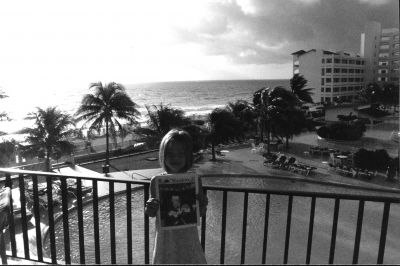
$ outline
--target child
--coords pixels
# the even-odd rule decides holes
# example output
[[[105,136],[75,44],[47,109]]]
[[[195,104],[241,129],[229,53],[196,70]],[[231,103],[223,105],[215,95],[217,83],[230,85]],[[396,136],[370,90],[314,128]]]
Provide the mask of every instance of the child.
[[[153,264],[206,264],[206,260],[200,243],[196,226],[170,230],[159,230],[157,221],[156,224],[156,237],[153,255]],[[159,152],[159,159],[161,166],[167,174],[178,173],[183,173],[189,170],[192,165],[192,141],[190,136],[186,131],[174,129],[168,132],[161,141]],[[155,217],[161,203],[156,198],[155,178],[153,177],[150,184],[150,191],[151,197],[147,202],[145,212],[151,217]],[[206,209],[208,202],[207,197],[202,193],[201,179],[199,179],[199,194],[196,195],[199,201],[201,216],[205,215]]]

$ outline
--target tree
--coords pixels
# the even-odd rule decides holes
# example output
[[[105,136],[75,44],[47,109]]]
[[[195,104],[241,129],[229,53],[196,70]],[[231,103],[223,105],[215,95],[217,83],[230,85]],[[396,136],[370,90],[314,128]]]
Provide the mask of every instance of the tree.
[[[225,109],[216,108],[209,114],[208,119],[210,125],[210,129],[209,140],[211,142],[212,152],[212,160],[216,161],[215,152],[215,146],[219,144],[227,142],[236,138],[242,135],[243,128],[241,123],[229,110]]]
[[[251,104],[244,100],[237,100],[235,103],[229,102],[225,109],[229,110],[238,120],[240,120],[243,125],[244,130],[248,132],[249,131],[253,131],[256,127],[256,114],[253,106],[249,105]]]
[[[305,88],[307,85],[307,81],[302,75],[298,74],[294,74],[294,75],[290,81],[291,92],[295,94],[298,99],[303,102],[309,103],[313,103],[313,100],[311,96],[314,93],[312,92],[313,88]]]
[[[364,102],[367,103],[371,104],[374,103],[380,99],[382,90],[380,86],[375,82],[371,82],[373,83],[369,83],[364,89],[360,91],[359,95],[361,99],[363,99]]]
[[[295,94],[289,91],[282,87],[276,87],[270,91],[269,96],[269,114],[271,127],[271,131],[276,135],[286,139],[286,148],[289,148],[289,138],[290,138],[301,133],[303,128],[306,124],[305,114],[300,107],[300,101]]]
[[[161,103],[158,105],[150,105],[152,106],[145,105],[147,112],[147,127],[144,128],[140,127],[135,129],[134,132],[145,137],[147,141],[151,143],[155,146],[159,145],[161,140],[167,132],[174,128],[182,128],[190,124],[191,120],[185,116],[185,114],[183,110],[172,107],[169,105],[164,105]]]
[[[85,123],[81,126],[83,127],[88,123],[90,124],[89,131],[94,130],[99,130],[105,125],[106,133],[106,159],[103,171],[106,175],[109,171],[109,138],[110,132],[113,138],[115,138],[117,129],[121,131],[123,130],[121,122],[126,121],[131,125],[136,125],[137,121],[136,120],[141,113],[137,110],[138,105],[132,101],[132,100],[126,92],[124,86],[121,84],[113,82],[104,85],[100,82],[90,84],[89,89],[94,89],[94,93],[84,95],[80,107],[76,113],[77,117],[77,121],[85,120]]]
[[[63,154],[70,154],[73,150],[73,144],[67,140],[72,135],[74,131],[71,127],[75,125],[71,116],[59,110],[55,107],[49,107],[46,109],[37,108],[36,112],[29,113],[26,119],[29,120],[34,120],[34,126],[31,128],[25,128],[18,132],[24,134],[28,134],[26,141],[31,144],[22,152],[25,154],[34,154],[37,156],[44,155],[45,159],[46,159],[45,164],[46,171],[51,171],[50,158],[55,156],[56,153]]]

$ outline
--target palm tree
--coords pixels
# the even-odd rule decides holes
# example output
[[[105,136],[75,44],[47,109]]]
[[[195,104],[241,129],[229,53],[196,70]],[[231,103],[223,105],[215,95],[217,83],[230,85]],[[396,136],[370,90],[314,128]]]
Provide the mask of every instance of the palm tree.
[[[215,146],[221,143],[228,142],[226,141],[232,140],[236,137],[241,136],[243,130],[241,122],[235,117],[233,115],[229,110],[216,108],[209,114],[208,119],[210,126],[210,131],[209,138],[211,143],[212,151],[212,160],[216,161],[215,152]]]
[[[5,112],[1,112],[0,115],[0,121],[4,121],[5,120],[10,121],[11,119],[9,118],[7,113]],[[1,89],[0,92],[0,99],[6,98],[9,96],[7,95],[6,95]]]
[[[158,146],[161,140],[167,132],[174,128],[182,128],[191,124],[191,120],[185,116],[185,114],[183,110],[176,108],[161,103],[158,105],[145,105],[147,112],[147,127],[139,127],[134,129],[134,133],[144,137],[147,143],[151,143],[151,145],[155,147]]]
[[[70,127],[75,125],[73,119],[70,115],[60,111],[55,107],[49,107],[46,109],[37,108],[36,112],[29,113],[25,119],[30,120],[34,120],[34,127],[22,129],[19,133],[28,135],[25,140],[30,143],[29,149],[24,151],[25,154],[44,154],[46,159],[45,170],[50,171],[51,170],[50,161],[50,156],[54,157],[56,153],[61,154],[70,154],[73,150],[73,144],[66,139],[74,133],[74,130]]]
[[[256,129],[256,112],[254,108],[251,104],[244,100],[237,100],[235,103],[229,102],[226,107],[234,116],[242,122],[245,131],[250,131]]]
[[[77,117],[77,121],[85,120],[85,123],[81,126],[83,127],[88,123],[90,124],[89,131],[96,130],[100,131],[100,130],[105,124],[106,134],[106,159],[105,164],[103,167],[103,171],[106,175],[109,171],[109,132],[115,139],[117,128],[121,131],[123,130],[120,120],[128,121],[132,125],[138,124],[136,120],[140,114],[137,108],[137,104],[132,101],[130,97],[126,94],[124,86],[118,83],[112,82],[104,85],[100,82],[90,84],[89,89],[94,89],[93,94],[86,94],[83,98],[80,107],[76,113]]]
[[[307,103],[313,103],[313,100],[311,96],[314,93],[310,92],[314,89],[312,88],[305,88],[307,85],[307,81],[302,75],[298,74],[294,74],[294,75],[290,81],[291,90],[297,97],[300,100]]]

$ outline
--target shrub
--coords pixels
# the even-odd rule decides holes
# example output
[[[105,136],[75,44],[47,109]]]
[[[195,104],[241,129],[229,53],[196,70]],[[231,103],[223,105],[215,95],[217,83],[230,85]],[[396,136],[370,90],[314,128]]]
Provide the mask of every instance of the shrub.
[[[355,153],[353,157],[353,161],[354,167],[371,170],[386,170],[388,166],[396,160],[397,159],[392,159],[388,154],[386,150],[382,149],[373,151],[368,150],[361,148],[363,149],[360,149]]]
[[[364,123],[357,121],[350,123],[338,122],[319,128],[317,131],[318,136],[319,136],[323,138],[328,138],[336,140],[356,140],[362,137],[364,133],[366,130]]]

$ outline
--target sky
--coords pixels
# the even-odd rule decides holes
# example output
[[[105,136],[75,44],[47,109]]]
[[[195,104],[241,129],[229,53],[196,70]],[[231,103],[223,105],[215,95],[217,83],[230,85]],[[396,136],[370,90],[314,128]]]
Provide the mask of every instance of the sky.
[[[292,72],[292,53],[301,49],[321,48],[335,50],[344,50],[355,53],[359,52],[360,35],[367,21],[372,20],[380,22],[383,28],[399,27],[399,8],[397,0],[209,0],[172,0],[88,1],[76,0],[60,1],[32,1],[6,0],[0,2],[0,89],[12,96],[42,97],[49,91],[55,92],[72,88],[87,88],[89,83],[97,81],[109,82],[113,81],[124,84],[147,82],[189,80],[262,79],[290,79]]]

